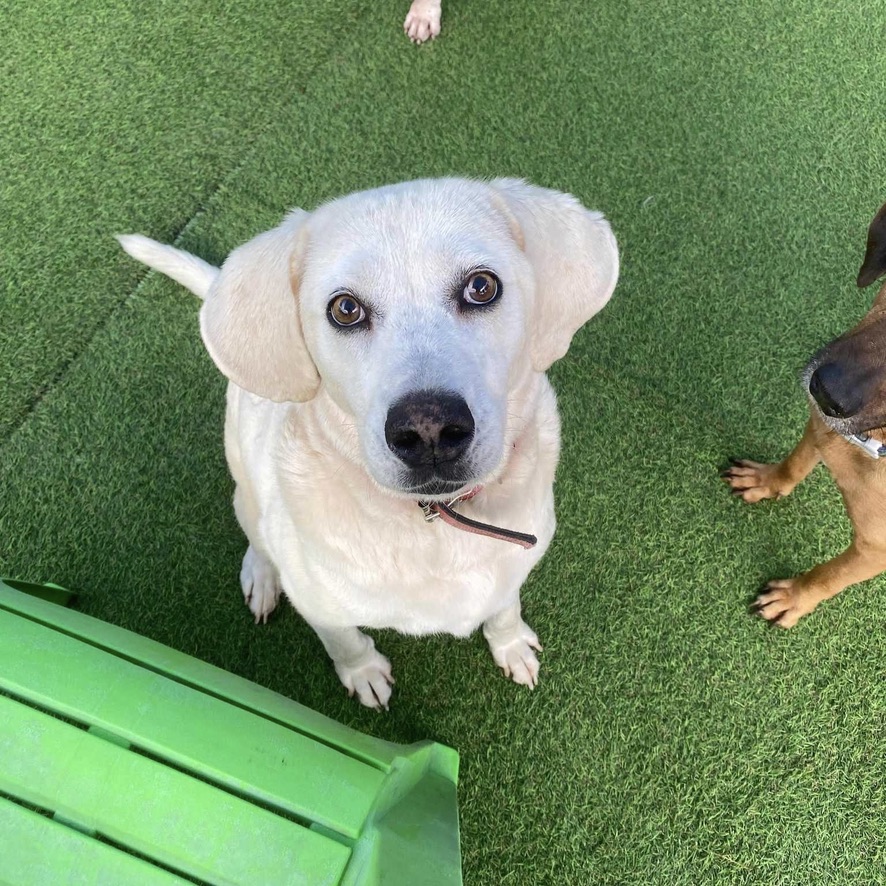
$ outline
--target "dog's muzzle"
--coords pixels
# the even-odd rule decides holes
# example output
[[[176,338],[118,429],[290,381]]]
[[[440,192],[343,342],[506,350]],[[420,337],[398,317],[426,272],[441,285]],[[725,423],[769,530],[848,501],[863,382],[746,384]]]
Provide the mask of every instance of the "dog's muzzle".
[[[809,394],[815,401],[822,413],[830,418],[847,419],[857,414],[862,407],[863,400],[857,380],[850,378],[838,362],[828,362],[816,368],[809,379],[808,386]]]
[[[409,470],[414,487],[441,490],[455,482],[462,485],[470,480],[465,458],[475,434],[475,420],[466,402],[461,396],[449,392],[424,390],[408,394],[396,401],[389,409],[385,424],[385,439],[389,449]],[[536,536],[486,524],[457,513],[453,508],[457,503],[471,499],[481,491],[479,485],[447,501],[418,500],[427,522],[439,519],[456,528],[530,548],[538,542]]]
[[[850,419],[861,410],[863,400],[858,393],[859,385],[850,383],[839,363],[827,362],[815,369],[808,381],[808,393],[822,414],[828,418],[843,420]],[[876,459],[886,456],[886,445],[863,432],[847,433],[837,431],[841,437],[861,449],[869,456]]]

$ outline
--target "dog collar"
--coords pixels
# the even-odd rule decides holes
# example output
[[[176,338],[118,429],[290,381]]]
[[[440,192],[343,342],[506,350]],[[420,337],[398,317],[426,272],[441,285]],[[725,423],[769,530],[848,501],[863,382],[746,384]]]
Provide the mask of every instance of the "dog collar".
[[[453,510],[453,506],[461,502],[472,499],[481,491],[482,487],[478,486],[446,502],[438,502],[418,501],[418,505],[423,509],[425,521],[431,522],[439,518],[449,525],[473,533],[513,543],[521,546],[526,549],[532,548],[537,542],[537,538],[533,535],[497,527],[474,520],[457,513]]]
[[[886,444],[883,444],[866,434],[856,434],[852,435],[845,435],[844,439],[860,448],[869,456],[876,459],[886,456]]]

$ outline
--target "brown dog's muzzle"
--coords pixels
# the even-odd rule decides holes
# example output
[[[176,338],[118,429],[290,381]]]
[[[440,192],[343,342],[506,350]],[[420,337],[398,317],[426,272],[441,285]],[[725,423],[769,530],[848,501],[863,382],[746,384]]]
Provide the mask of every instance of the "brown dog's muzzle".
[[[866,399],[859,386],[853,382],[841,364],[831,362],[823,365],[814,371],[810,378],[808,392],[825,416],[843,419],[851,418],[861,410]]]
[[[886,427],[886,286],[882,286],[868,313],[856,327],[826,345],[807,364],[804,375],[808,393],[829,426],[847,437]],[[876,215],[869,228],[866,253],[857,280],[858,286],[866,286],[886,273],[886,204]]]
[[[858,326],[826,345],[809,362],[804,373],[808,393],[829,425],[842,434],[859,434],[886,426],[886,286],[883,286],[872,308]]]

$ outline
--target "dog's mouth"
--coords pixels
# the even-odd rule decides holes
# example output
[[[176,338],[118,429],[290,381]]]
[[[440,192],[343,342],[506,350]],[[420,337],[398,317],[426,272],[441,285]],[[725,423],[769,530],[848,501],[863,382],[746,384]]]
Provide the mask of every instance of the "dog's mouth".
[[[869,456],[875,459],[886,457],[886,430],[880,422],[864,430],[852,430],[845,427],[845,420],[834,419],[823,412],[810,394],[809,400],[812,406],[828,428],[844,440],[858,447]]]
[[[369,475],[378,487],[387,494],[402,500],[411,500],[415,502],[448,502],[460,498],[466,493],[477,487],[484,486],[496,477],[495,471],[484,471],[472,460],[465,459],[464,463],[456,464],[443,463],[415,468],[402,465],[392,471],[374,470],[372,461],[367,466]]]
[[[434,478],[424,482],[414,483],[401,486],[398,491],[418,501],[449,501],[455,498],[460,498],[476,487],[474,481],[450,480],[439,478]]]

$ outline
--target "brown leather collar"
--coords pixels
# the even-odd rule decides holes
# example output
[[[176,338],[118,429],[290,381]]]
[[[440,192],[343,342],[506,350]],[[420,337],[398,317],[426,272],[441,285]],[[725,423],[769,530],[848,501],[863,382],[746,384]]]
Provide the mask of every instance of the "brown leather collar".
[[[513,543],[527,549],[532,548],[537,542],[537,538],[533,535],[497,527],[474,520],[453,511],[453,505],[471,499],[481,491],[483,487],[477,486],[465,493],[447,502],[432,501],[434,502],[418,501],[419,506],[423,509],[426,521],[430,522],[438,518],[450,525],[469,532]]]

